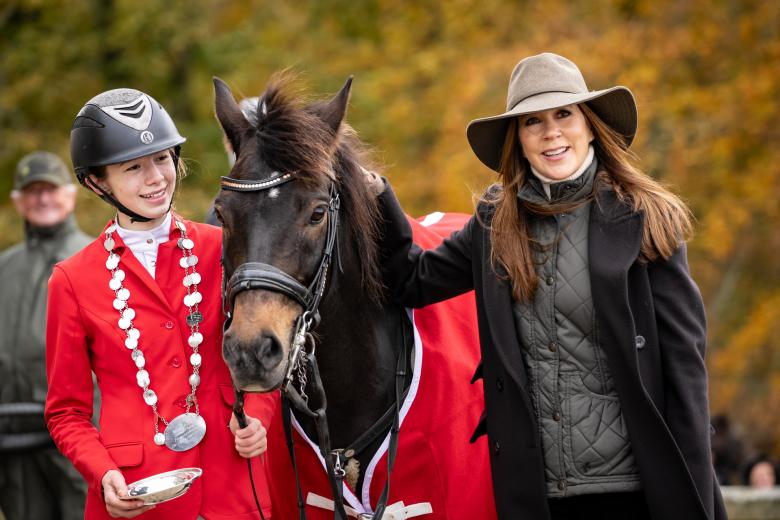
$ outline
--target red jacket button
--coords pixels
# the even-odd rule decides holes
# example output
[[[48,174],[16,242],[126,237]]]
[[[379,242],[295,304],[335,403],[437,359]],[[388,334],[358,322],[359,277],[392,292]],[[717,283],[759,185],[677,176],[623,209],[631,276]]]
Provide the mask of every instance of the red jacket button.
[[[173,329],[174,325],[173,321],[169,320],[164,323],[164,327],[167,329]]]
[[[177,357],[174,357],[170,359],[169,364],[171,367],[178,368],[181,366],[181,359]]]

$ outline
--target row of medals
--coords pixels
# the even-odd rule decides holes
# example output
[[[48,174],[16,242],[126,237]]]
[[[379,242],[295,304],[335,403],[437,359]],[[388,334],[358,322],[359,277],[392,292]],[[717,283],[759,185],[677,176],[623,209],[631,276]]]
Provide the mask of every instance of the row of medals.
[[[150,378],[143,353],[138,346],[140,331],[132,325],[136,312],[128,306],[130,291],[122,285],[126,274],[119,266],[120,257],[114,251],[115,242],[112,236],[117,226],[115,221],[105,230],[104,247],[109,254],[105,266],[111,273],[109,288],[115,292],[113,306],[120,314],[117,324],[126,334],[125,347],[131,351],[131,357],[137,368],[136,379],[138,386],[142,389],[144,402],[151,407],[155,416],[155,429],[154,442],[158,445],[165,445],[173,451],[186,451],[197,445],[205,437],[206,423],[199,413],[197,401],[195,396],[197,387],[200,383],[199,371],[202,359],[198,351],[203,338],[198,325],[204,320],[198,306],[203,297],[197,289],[202,277],[194,270],[199,258],[191,252],[195,244],[187,237],[185,225],[174,217],[175,226],[182,232],[177,244],[182,251],[180,265],[184,271],[183,284],[187,291],[182,303],[188,308],[187,325],[191,328],[188,343],[193,351],[189,358],[193,371],[189,378],[191,393],[186,397],[187,407],[186,411],[169,422],[159,415],[157,408],[157,395],[150,387]],[[159,432],[159,420],[166,425],[164,433]],[[194,404],[195,414],[189,411]]]

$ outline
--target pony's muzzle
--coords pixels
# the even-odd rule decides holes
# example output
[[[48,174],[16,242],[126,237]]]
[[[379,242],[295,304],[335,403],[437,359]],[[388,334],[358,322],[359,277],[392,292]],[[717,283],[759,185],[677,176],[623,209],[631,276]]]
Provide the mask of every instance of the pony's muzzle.
[[[223,356],[230,370],[236,386],[243,390],[252,391],[269,391],[280,384],[278,374],[282,369],[283,351],[282,343],[273,332],[263,333],[249,341],[244,341],[238,338],[229,329],[225,334],[223,342]]]
[[[301,311],[297,304],[282,294],[261,290],[245,290],[236,295],[232,319],[223,339],[223,357],[231,372],[235,386],[246,391],[270,391],[281,385],[296,321]]]

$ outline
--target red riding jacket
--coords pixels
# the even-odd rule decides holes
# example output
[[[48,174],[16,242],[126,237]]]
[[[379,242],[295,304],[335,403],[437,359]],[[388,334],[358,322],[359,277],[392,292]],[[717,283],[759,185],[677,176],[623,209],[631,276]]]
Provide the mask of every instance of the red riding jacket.
[[[199,261],[196,268],[203,278],[199,290],[204,295],[200,308],[205,320],[200,325],[204,340],[200,347],[202,362],[197,399],[208,429],[201,444],[185,452],[174,452],[153,442],[154,418],[151,408],[145,404],[135,376],[137,369],[124,343],[125,333],[117,327],[118,312],[113,308],[114,292],[107,287],[111,276],[105,265],[107,257],[103,235],[74,256],[56,266],[50,280],[47,325],[47,366],[49,390],[46,405],[46,419],[55,443],[83,475],[89,486],[86,510],[86,519],[109,519],[101,494],[101,479],[108,470],[119,469],[128,483],[151,475],[183,467],[202,467],[203,475],[185,495],[143,514],[140,519],[195,519],[200,515],[209,520],[258,519],[258,515],[250,489],[246,461],[237,454],[228,424],[233,396],[231,379],[221,354],[223,313],[221,307],[221,233],[216,227],[184,221]],[[129,306],[137,311],[133,323],[141,332],[139,347],[143,352],[161,415],[169,421],[184,411],[191,367],[188,360],[192,351],[186,342],[190,332],[185,320],[183,270],[178,263],[182,253],[176,244],[181,232],[172,225],[169,240],[159,246],[154,280],[114,232],[115,248],[126,276],[123,284],[130,292]],[[246,412],[268,425],[275,404],[272,396],[248,396]],[[254,478],[263,508],[270,504],[261,460],[254,459]],[[92,371],[96,376],[102,399],[99,430],[92,425]]]

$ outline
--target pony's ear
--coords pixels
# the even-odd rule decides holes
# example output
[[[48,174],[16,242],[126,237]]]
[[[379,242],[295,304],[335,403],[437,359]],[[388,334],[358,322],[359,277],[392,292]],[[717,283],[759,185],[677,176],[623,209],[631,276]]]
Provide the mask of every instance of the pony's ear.
[[[325,104],[320,114],[320,116],[330,127],[337,134],[345,115],[353,78],[351,75],[341,89],[330,101]]]
[[[216,116],[232,149],[233,153],[238,156],[240,145],[241,137],[247,130],[250,126],[247,120],[235,100],[229,87],[219,78],[213,77],[215,92],[215,110]]]

